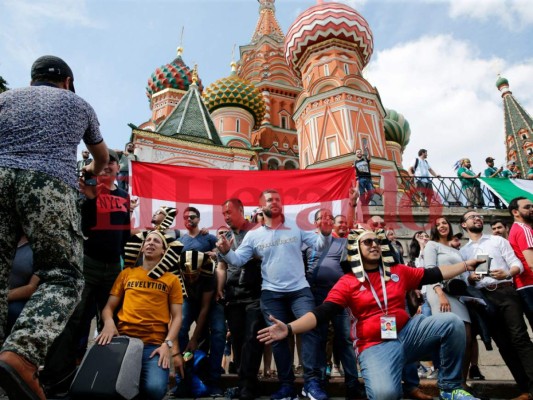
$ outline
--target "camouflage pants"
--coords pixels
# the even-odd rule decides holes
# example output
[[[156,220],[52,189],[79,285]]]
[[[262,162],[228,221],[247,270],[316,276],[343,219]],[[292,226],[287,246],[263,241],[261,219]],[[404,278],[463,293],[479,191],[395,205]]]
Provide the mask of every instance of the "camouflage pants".
[[[41,365],[52,342],[61,332],[79,300],[83,287],[82,263],[83,251],[83,237],[81,231],[81,219],[77,203],[77,191],[61,181],[39,172],[5,168],[0,167],[0,346],[3,342],[2,351],[8,350],[20,354],[36,365]],[[15,253],[18,239],[21,233],[25,233],[28,238],[34,254],[34,269],[40,280],[38,288],[26,304],[9,337],[5,338],[5,327],[7,312],[7,301],[8,281],[13,257]]]

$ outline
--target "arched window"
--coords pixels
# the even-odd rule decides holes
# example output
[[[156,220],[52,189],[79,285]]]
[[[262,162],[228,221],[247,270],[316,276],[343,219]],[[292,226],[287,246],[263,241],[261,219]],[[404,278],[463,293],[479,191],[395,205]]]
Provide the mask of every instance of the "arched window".
[[[296,164],[292,161],[287,161],[285,164],[285,170],[295,170],[296,168]]]
[[[281,128],[284,129],[288,129],[287,122],[287,117],[285,116],[281,116]]]
[[[268,170],[278,170],[279,168],[279,162],[275,159],[270,159],[268,162]]]

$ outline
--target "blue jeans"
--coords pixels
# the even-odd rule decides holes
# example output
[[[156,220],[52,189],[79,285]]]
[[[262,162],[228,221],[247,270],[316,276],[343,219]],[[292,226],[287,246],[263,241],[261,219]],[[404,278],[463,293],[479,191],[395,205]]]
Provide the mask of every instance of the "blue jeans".
[[[315,303],[310,288],[307,287],[296,291],[288,292],[276,292],[267,290],[263,290],[261,294],[261,308],[266,322],[269,326],[273,323],[267,318],[271,315],[284,322],[288,323],[300,317],[314,309]],[[320,345],[320,338],[317,328],[302,334],[301,333],[302,353],[302,364],[304,368],[304,379],[306,383],[312,379],[320,379],[320,375],[315,372],[313,367],[316,363],[317,352]],[[280,383],[285,383],[292,384],[295,379],[292,367],[293,361],[293,356],[290,350],[288,340],[283,340],[272,343],[272,350],[274,357]]]
[[[333,343],[333,353],[337,354],[344,370],[344,375],[345,385],[349,388],[355,387],[358,383],[357,361],[352,341],[350,337],[350,318],[346,309],[332,318],[334,334]],[[324,323],[317,327],[320,337],[320,345],[317,351],[317,358],[316,356],[314,371],[320,373],[321,379],[325,379],[326,355],[326,347],[328,335],[328,323]],[[315,306],[321,305],[326,298],[330,288],[320,288],[316,287],[312,289],[315,300]]]
[[[166,394],[169,380],[169,369],[164,369],[158,365],[159,355],[157,354],[150,358],[151,353],[160,346],[152,344],[145,344],[143,349],[142,366],[140,380],[140,392],[149,400],[162,400]]]
[[[209,338],[210,342],[209,357],[210,374],[208,383],[212,385],[220,385],[221,368],[226,339],[226,328],[224,311],[224,307],[220,304],[216,303],[213,298],[207,318],[207,326],[210,332],[204,332],[203,336],[208,333],[210,334]],[[189,341],[189,333],[192,323],[197,320],[201,306],[198,302],[191,301],[186,297],[183,302],[182,315],[182,325],[178,335],[180,350],[182,351],[186,348]],[[203,340],[201,337],[199,343]]]
[[[372,182],[372,179],[369,177],[360,177],[358,178],[357,178],[359,185],[359,194],[361,195],[367,192],[373,191],[374,189]]]
[[[519,293],[522,303],[524,311],[524,313],[530,323],[531,326],[533,326],[533,287],[528,287],[530,288],[526,288],[518,290],[516,291]]]
[[[402,372],[404,365],[418,360],[440,348],[439,352],[441,362],[438,379],[438,386],[441,390],[450,391],[461,387],[462,379],[462,365],[466,340],[466,336],[464,324],[454,313],[444,313],[428,317],[420,315],[413,317],[400,332],[397,340],[387,340],[377,345],[367,348],[359,355],[359,359],[368,399],[400,399],[402,395]]]

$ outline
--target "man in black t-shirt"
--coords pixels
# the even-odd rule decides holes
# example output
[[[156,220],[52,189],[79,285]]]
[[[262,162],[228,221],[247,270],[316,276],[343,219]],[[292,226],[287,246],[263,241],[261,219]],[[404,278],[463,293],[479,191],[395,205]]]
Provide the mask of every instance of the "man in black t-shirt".
[[[370,164],[371,158],[367,148],[365,148],[365,154],[361,149],[357,149],[355,153],[355,157],[354,166],[358,182],[359,193],[363,204],[368,204],[371,198],[374,187],[372,183],[372,177],[370,169]]]

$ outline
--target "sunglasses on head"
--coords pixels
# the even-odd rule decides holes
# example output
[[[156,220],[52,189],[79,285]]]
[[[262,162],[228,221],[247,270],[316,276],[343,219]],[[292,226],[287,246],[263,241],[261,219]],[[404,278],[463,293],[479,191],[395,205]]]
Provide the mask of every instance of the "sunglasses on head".
[[[381,244],[381,239],[375,238],[369,238],[367,239],[361,240],[361,243],[368,247],[370,247],[374,244],[378,245],[379,247]]]
[[[219,231],[218,230],[218,235],[226,235],[228,232],[229,231],[223,230]]]

